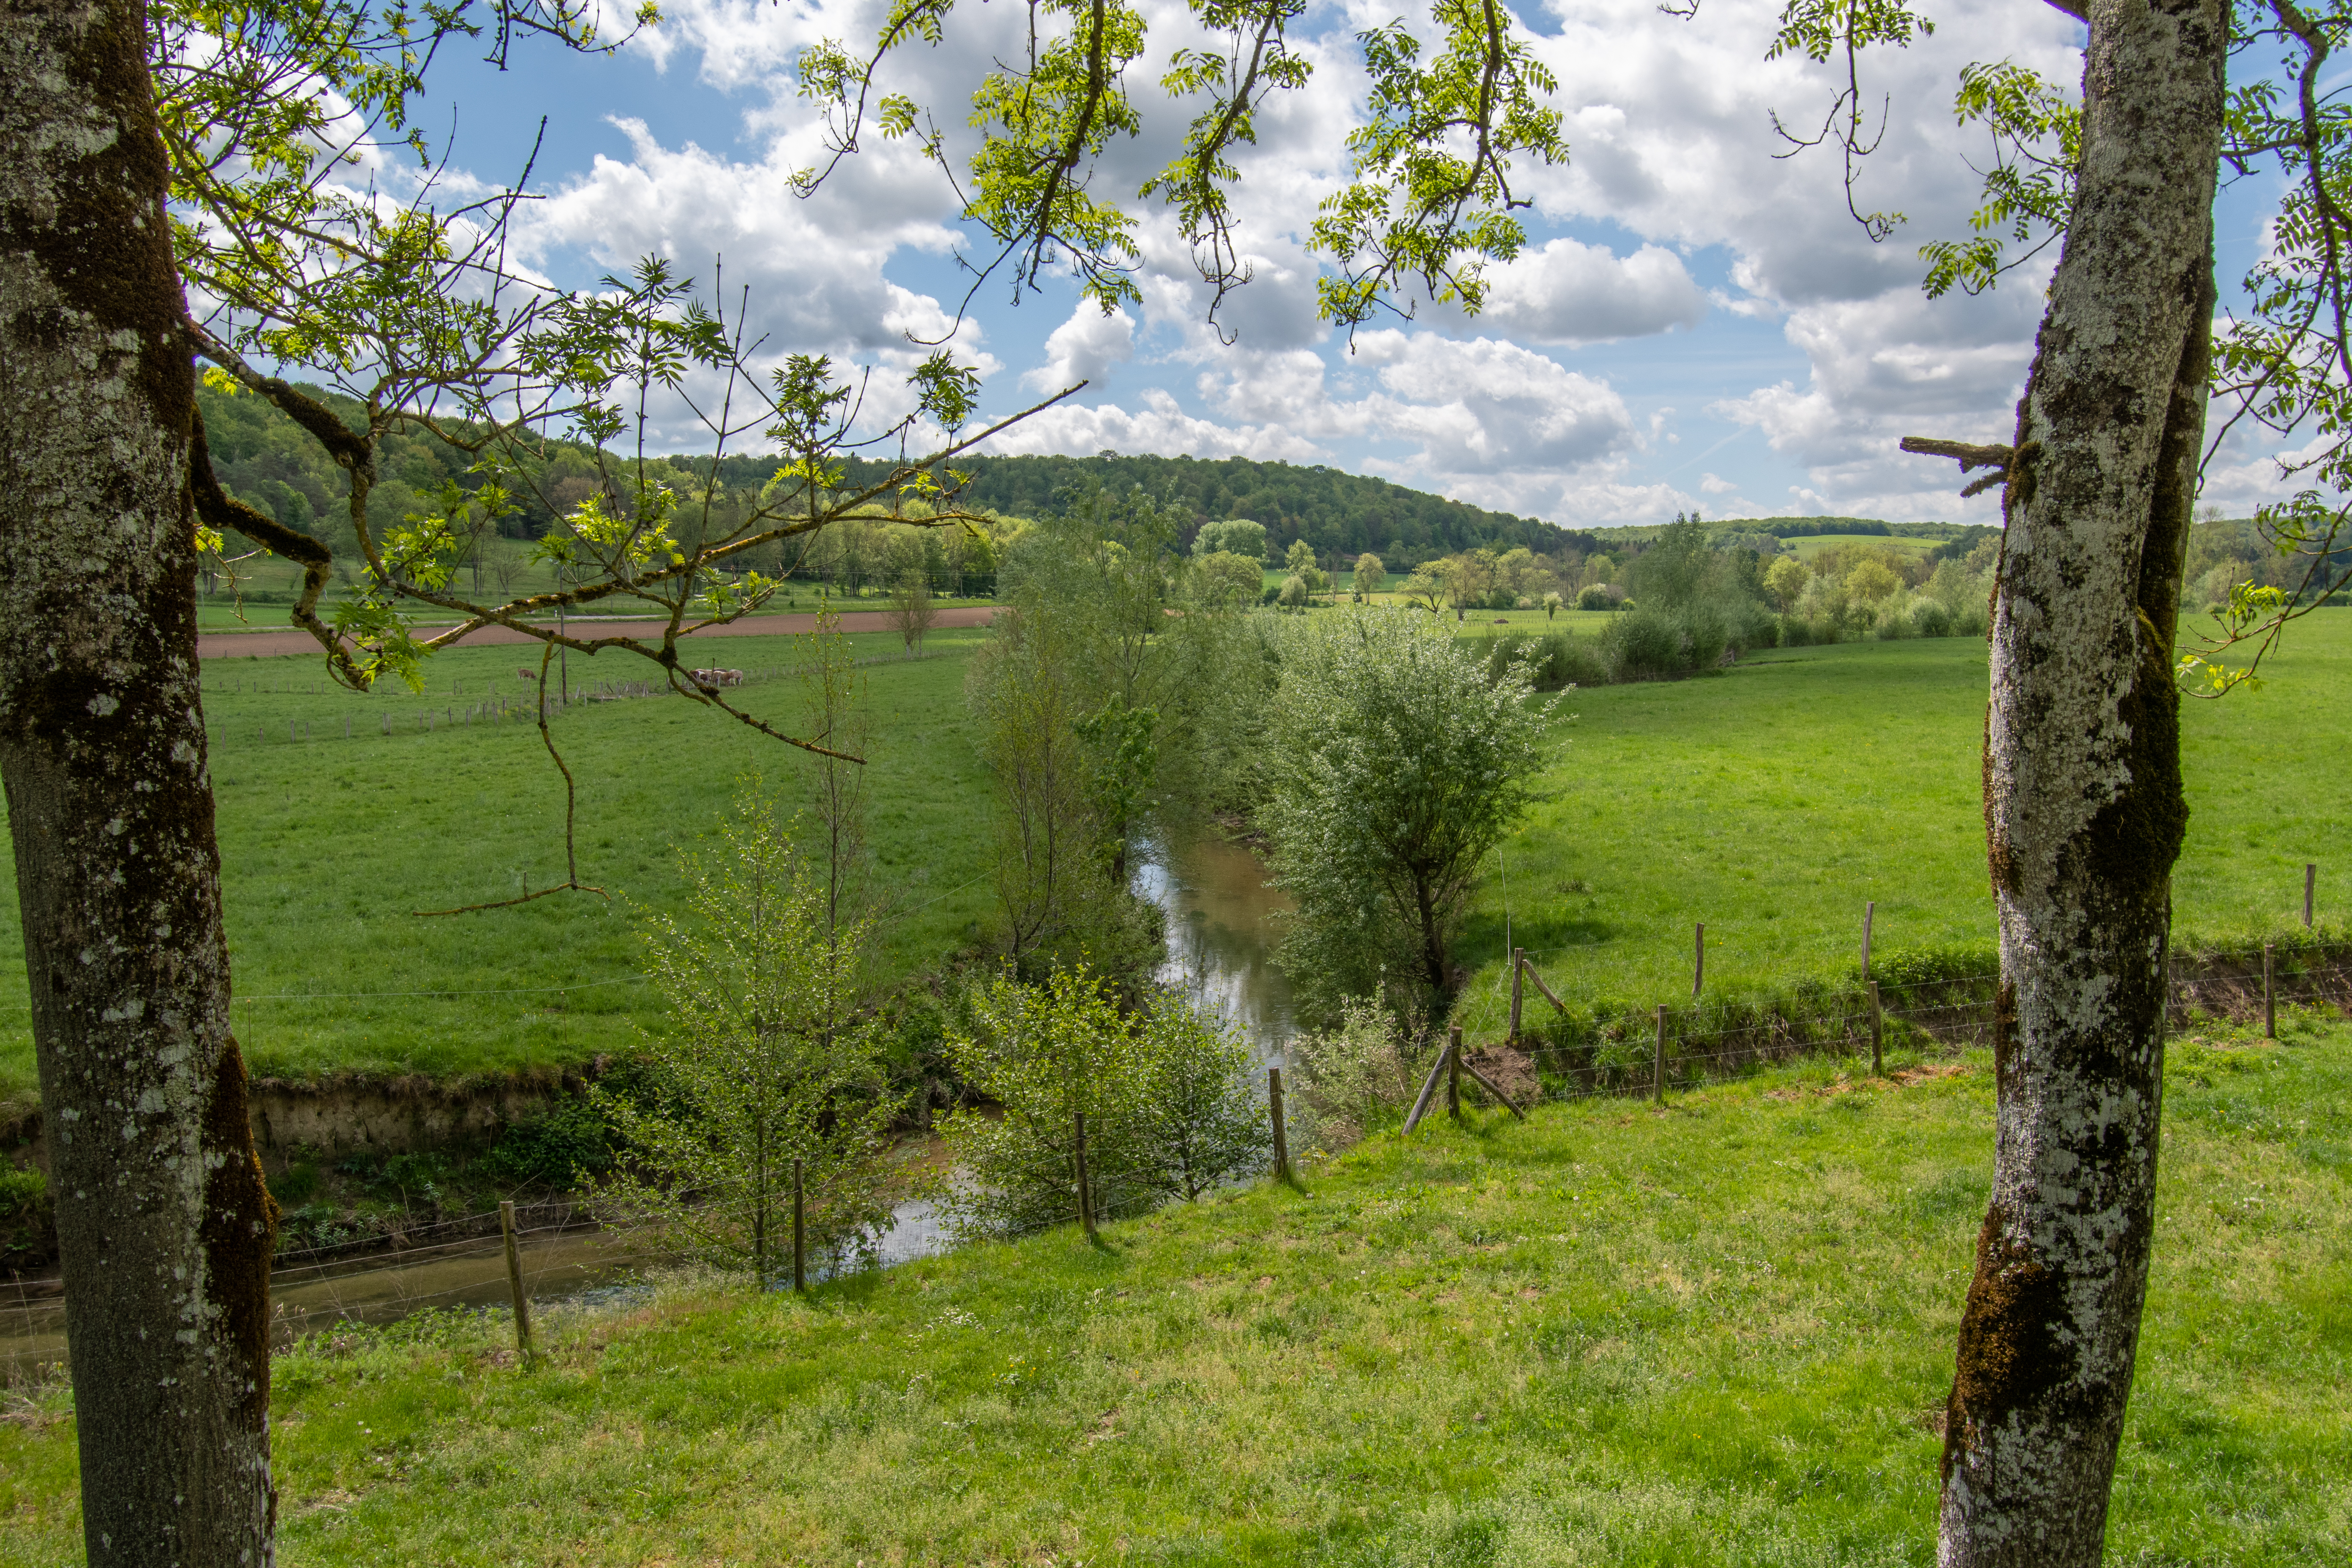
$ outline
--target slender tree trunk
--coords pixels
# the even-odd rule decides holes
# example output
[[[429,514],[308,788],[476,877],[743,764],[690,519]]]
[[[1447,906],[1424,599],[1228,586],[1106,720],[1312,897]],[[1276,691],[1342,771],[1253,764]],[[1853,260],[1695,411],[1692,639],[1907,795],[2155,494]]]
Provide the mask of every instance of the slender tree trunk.
[[[128,0],[0,1],[0,761],[12,830],[66,1297],[89,1562],[94,1564],[259,1564],[270,1562],[273,1507],[267,1433],[268,1275],[275,1219],[248,1130],[244,1070],[228,1024],[229,981],[195,648],[195,570],[189,469],[194,381],[162,198],[167,176],[143,56],[142,9]]]
[[[1993,1188],[1960,1330],[1944,1455],[1940,1564],[2053,1567],[2097,1563],[2133,1367],[2153,1230],[2169,921],[2169,874],[2185,830],[2172,662],[2179,578],[2203,426],[2213,294],[2210,243],[2227,42],[2226,15],[2216,0],[2094,0],[2085,67],[2084,158],[2077,201],[2020,415],[2005,500],[2009,523],[1995,610],[1985,763],[1988,845],[2003,954],[1997,1037],[1998,1144]]]

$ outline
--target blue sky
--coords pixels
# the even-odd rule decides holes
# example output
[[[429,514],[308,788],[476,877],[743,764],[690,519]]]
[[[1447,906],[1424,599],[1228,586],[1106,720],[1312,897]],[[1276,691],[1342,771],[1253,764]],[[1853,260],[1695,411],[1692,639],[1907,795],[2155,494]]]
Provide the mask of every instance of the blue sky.
[[[1998,521],[1991,498],[1959,502],[1952,468],[1895,452],[1903,434],[1999,440],[2011,423],[2046,274],[2022,275],[1986,300],[1922,298],[1916,245],[1963,231],[1983,149],[1952,125],[1950,90],[1968,60],[2013,57],[2070,80],[2079,72],[2077,25],[2029,0],[1934,7],[1935,38],[1872,62],[1890,121],[1859,200],[1911,215],[1893,241],[1874,247],[1846,214],[1832,152],[1778,158],[1769,116],[1819,117],[1834,89],[1826,68],[1763,58],[1775,7],[1710,7],[1688,22],[1663,16],[1648,0],[1607,0],[1572,13],[1524,13],[1559,82],[1571,157],[1566,168],[1528,171],[1529,254],[1495,274],[1495,307],[1480,319],[1428,307],[1347,339],[1316,322],[1306,224],[1341,175],[1341,143],[1360,111],[1354,32],[1394,14],[1369,5],[1317,6],[1298,29],[1315,79],[1275,107],[1244,167],[1238,214],[1259,275],[1230,309],[1242,339],[1227,348],[1204,328],[1206,295],[1170,221],[1141,203],[1144,303],[1106,321],[1062,279],[1014,304],[994,279],[980,290],[954,347],[987,374],[986,410],[1003,414],[1086,375],[1087,390],[1000,439],[1004,451],[1190,451],[1319,461],[1571,525],[1658,521],[1693,506],[1713,516],[1829,513]],[[792,90],[791,59],[816,37],[870,37],[881,10],[868,0],[790,5],[694,0],[614,58],[530,50],[502,78],[465,58],[438,72],[427,126],[445,132],[456,106],[456,163],[483,181],[510,180],[546,117],[527,253],[558,282],[581,285],[650,249],[704,279],[719,253],[775,353],[824,351],[900,373],[915,353],[905,333],[941,331],[964,291],[952,196],[935,171],[878,142],[807,202],[784,183],[817,152],[814,114]],[[1171,47],[1192,39],[1182,6],[1146,4],[1152,42],[1129,80],[1145,110],[1145,134],[1115,151],[1097,178],[1124,195],[1166,159],[1188,110],[1165,100],[1155,82]],[[1021,11],[967,5],[942,48],[908,58],[901,82],[953,124],[979,60],[1008,47]],[[2271,188],[2252,181],[2223,194],[2219,254],[2225,289],[2259,257]],[[2240,510],[2272,488],[2264,455],[2250,447],[2216,465],[2210,498]]]

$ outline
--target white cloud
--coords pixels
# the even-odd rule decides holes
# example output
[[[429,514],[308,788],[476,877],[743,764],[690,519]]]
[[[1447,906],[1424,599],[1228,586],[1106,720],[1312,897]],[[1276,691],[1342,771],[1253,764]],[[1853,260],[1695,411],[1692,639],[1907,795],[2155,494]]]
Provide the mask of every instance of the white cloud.
[[[1549,474],[1570,472],[1622,450],[1636,438],[1633,420],[1622,398],[1605,384],[1567,370],[1551,359],[1518,345],[1483,337],[1465,342],[1427,332],[1381,331],[1359,337],[1359,357],[1380,366],[1379,382],[1388,395],[1366,399],[1368,423],[1388,434],[1423,443],[1410,463],[1434,475],[1494,475],[1508,470]]]
[[[1694,327],[1705,314],[1707,301],[1677,255],[1657,245],[1645,245],[1623,258],[1570,238],[1557,238],[1492,271],[1489,300],[1479,326],[1527,341],[1551,343],[1584,343],[1657,334],[1675,327]]]
[[[1272,426],[1225,426],[1185,414],[1173,396],[1163,389],[1152,388],[1142,394],[1143,409],[1138,413],[1112,404],[1085,406],[1064,404],[1046,410],[988,442],[984,449],[1001,455],[1055,453],[1090,454],[1099,450],[1216,458],[1238,456],[1265,460],[1313,462],[1328,455],[1285,428]]]
[[[1133,357],[1135,323],[1123,306],[1106,314],[1095,304],[1081,301],[1066,322],[1046,339],[1046,362],[1024,374],[1023,383],[1039,393],[1055,393],[1080,382],[1101,383],[1112,363],[1125,363]]]
[[[1651,0],[1592,0],[1533,45],[1557,76],[1572,158],[1562,168],[1515,170],[1532,238],[1519,259],[1492,268],[1489,311],[1475,321],[1425,305],[1411,326],[1345,340],[1315,318],[1318,259],[1302,247],[1318,203],[1336,189],[1365,85],[1352,34],[1390,16],[1354,0],[1294,37],[1317,74],[1307,90],[1276,96],[1258,115],[1256,144],[1237,149],[1234,214],[1254,279],[1222,308],[1230,347],[1202,321],[1210,296],[1168,209],[1130,194],[1171,156],[1195,106],[1166,102],[1141,70],[1129,71],[1143,134],[1114,140],[1093,186],[1136,213],[1140,302],[1107,318],[1081,305],[1045,339],[985,291],[958,352],[1041,392],[1090,378],[1093,407],[1058,406],[997,443],[1005,450],[1146,450],[1324,459],[1560,521],[1655,521],[1704,497],[1720,508],[1788,492],[1787,505],[1894,516],[1990,515],[1991,500],[1959,503],[1956,470],[1894,449],[1907,433],[1998,440],[2006,437],[2041,308],[2040,276],[2011,278],[1990,300],[1920,296],[1918,243],[1964,232],[1978,184],[1948,105],[1961,63],[2009,56],[2064,80],[2079,70],[2075,22],[2050,9],[1951,0],[1933,38],[1866,57],[1865,99],[1892,106],[1882,150],[1863,163],[1854,200],[1911,214],[1890,244],[1873,246],[1848,216],[1840,161],[1829,147],[1780,159],[1769,115],[1799,126],[1829,104],[1836,71],[1799,59],[1763,60],[1772,11],[1708,9],[1690,22],[1660,16]],[[908,144],[871,135],[813,201],[795,195],[789,175],[824,158],[822,129],[788,79],[793,55],[817,37],[872,37],[883,0],[681,0],[645,48],[727,102],[747,134],[733,154],[631,121],[627,158],[600,159],[529,216],[530,262],[577,282],[570,256],[614,268],[653,250],[698,276],[723,252],[730,281],[749,281],[770,352],[835,352],[898,368],[916,352],[905,340],[946,332],[961,299],[907,286],[905,261],[972,244],[947,181]],[[980,62],[1015,52],[1026,15],[999,7],[961,7],[944,44],[898,56],[904,84],[937,113],[957,163],[971,142],[961,108]],[[2278,489],[2265,443],[2241,437],[2216,460],[2210,486],[2228,504]],[[1154,57],[1200,37],[1179,0],[1142,0]],[[1664,402],[1706,411],[1767,437],[1714,458],[1719,433],[1667,419]],[[1641,340],[1639,368],[1584,346]]]

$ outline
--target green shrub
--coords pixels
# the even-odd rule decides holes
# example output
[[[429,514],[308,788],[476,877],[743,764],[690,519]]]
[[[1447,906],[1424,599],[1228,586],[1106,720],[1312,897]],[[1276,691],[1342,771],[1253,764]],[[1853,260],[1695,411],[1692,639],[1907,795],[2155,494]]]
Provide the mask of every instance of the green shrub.
[[[1593,612],[1612,610],[1616,607],[1616,601],[1606,585],[1593,584],[1581,589],[1575,597],[1575,607],[1580,611]]]
[[[1990,942],[1936,946],[1899,946],[1878,950],[1872,954],[1871,974],[1881,982],[1882,987],[1907,987],[1997,974],[2000,965],[1998,947]]]
[[[1951,635],[1954,617],[1943,605],[1932,599],[1921,599],[1914,605],[1911,619],[1916,635],[1923,637],[1942,637]]]
[[[1681,615],[1682,642],[1688,668],[1701,670],[1715,668],[1732,641],[1732,629],[1727,617],[1717,605],[1704,602],[1688,605]]]
[[[479,1163],[481,1173],[503,1186],[570,1187],[583,1179],[602,1176],[610,1171],[614,1157],[608,1122],[584,1100],[568,1099],[556,1103],[541,1113],[509,1125]]]
[[[1611,624],[1601,638],[1602,649],[1619,678],[1623,679],[1659,679],[1680,673],[1685,668],[1682,628],[1662,612],[1644,608],[1629,609]]]
[[[1264,1164],[1269,1133],[1244,1038],[1213,1026],[1177,995],[1154,995],[1137,1012],[1123,1011],[1110,987],[1082,965],[1056,970],[1038,987],[1003,974],[972,995],[973,1033],[950,1041],[960,1075],[996,1114],[961,1108],[939,1124],[950,1158],[919,1178],[919,1192],[934,1202],[947,1227],[961,1238],[1016,1236],[1076,1219],[1075,1120],[1085,1116],[1089,1198],[1098,1219],[1140,1214],[1175,1199],[1192,1199]]]
[[[278,1176],[268,1181],[267,1185],[272,1196],[284,1208],[296,1207],[309,1201],[316,1194],[320,1181],[320,1173],[316,1163],[307,1159],[298,1159]]]

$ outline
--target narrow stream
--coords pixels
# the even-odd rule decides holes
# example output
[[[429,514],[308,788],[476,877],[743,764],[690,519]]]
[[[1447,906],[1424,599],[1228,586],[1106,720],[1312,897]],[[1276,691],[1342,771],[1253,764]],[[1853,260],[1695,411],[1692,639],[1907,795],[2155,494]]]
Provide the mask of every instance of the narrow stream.
[[[1270,957],[1277,936],[1274,918],[1288,900],[1265,885],[1265,871],[1251,850],[1215,838],[1144,846],[1135,889],[1164,910],[1170,952],[1159,978],[1183,990],[1201,1007],[1247,1034],[1264,1062],[1279,1065],[1290,1022],[1289,988]],[[274,1330],[278,1343],[341,1322],[388,1323],[429,1308],[503,1305],[509,1290],[502,1242],[492,1236],[394,1255],[372,1254],[317,1264],[281,1266],[272,1279]],[[527,1294],[538,1302],[577,1298],[618,1287],[659,1256],[638,1239],[584,1227],[530,1235],[520,1249]],[[18,1375],[65,1355],[63,1304],[54,1284],[27,1283],[9,1296],[0,1285],[0,1364]],[[910,1201],[897,1207],[895,1226],[882,1239],[877,1259],[885,1267],[943,1251],[950,1241],[928,1202]]]
[[[1271,955],[1279,939],[1277,916],[1290,906],[1286,894],[1266,886],[1266,868],[1249,848],[1216,838],[1200,837],[1174,846],[1148,844],[1134,884],[1139,894],[1162,908],[1170,955],[1159,973],[1162,982],[1183,988],[1196,1006],[1242,1028],[1256,1046],[1262,1061],[1277,1066],[1291,1024],[1291,991]]]

